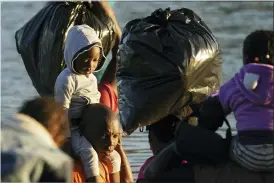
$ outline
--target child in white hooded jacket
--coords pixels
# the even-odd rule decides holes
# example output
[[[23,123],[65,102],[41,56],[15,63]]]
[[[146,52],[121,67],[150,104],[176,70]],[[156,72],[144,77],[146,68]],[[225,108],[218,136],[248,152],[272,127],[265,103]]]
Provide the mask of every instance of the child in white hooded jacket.
[[[55,85],[55,98],[56,102],[61,103],[68,112],[68,116],[71,123],[71,136],[72,148],[74,152],[81,160],[83,164],[85,173],[87,180],[93,177],[99,176],[99,162],[97,153],[85,137],[80,134],[79,128],[79,124],[83,110],[87,104],[99,103],[100,97],[101,96],[97,86],[97,80],[93,73],[94,71],[98,71],[103,67],[102,57],[104,57],[101,41],[98,37],[93,29],[87,25],[77,25],[71,28],[68,33],[65,44],[64,53],[64,57],[67,67],[58,75]],[[116,173],[120,171],[121,157],[115,150],[110,155],[107,164],[110,173]]]

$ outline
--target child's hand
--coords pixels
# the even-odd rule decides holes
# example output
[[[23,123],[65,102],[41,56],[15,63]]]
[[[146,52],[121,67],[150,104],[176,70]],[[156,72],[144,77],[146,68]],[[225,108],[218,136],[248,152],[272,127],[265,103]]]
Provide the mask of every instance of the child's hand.
[[[115,150],[119,151],[122,147],[122,136],[123,132],[121,128],[120,130],[119,137],[117,147],[116,145]]]

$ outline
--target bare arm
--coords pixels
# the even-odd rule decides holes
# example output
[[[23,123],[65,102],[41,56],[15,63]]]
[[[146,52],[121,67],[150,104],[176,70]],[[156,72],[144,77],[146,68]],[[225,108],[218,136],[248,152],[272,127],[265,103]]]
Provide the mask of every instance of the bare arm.
[[[121,135],[120,137],[119,144],[115,147],[116,151],[120,154],[121,160],[120,178],[120,182],[123,183],[131,183],[135,180],[133,180],[132,172],[129,162],[127,158],[127,156],[122,146],[122,133],[119,135]]]
[[[114,23],[116,27],[116,33],[118,38],[120,39],[121,35],[121,31],[119,25],[115,16],[115,14],[111,7],[107,1],[99,1],[99,3],[101,7],[106,14],[111,18]]]
[[[126,155],[126,154],[123,149],[121,145],[119,145],[118,149],[117,147],[117,152],[120,154],[121,158],[121,165],[120,178],[120,182],[123,183],[132,183],[133,181],[132,171]]]
[[[120,172],[116,172],[118,173],[114,173],[110,174],[110,182],[113,183],[120,183]]]
[[[116,39],[112,49],[112,59],[109,64],[105,71],[105,72],[101,80],[101,82],[109,82],[117,95],[117,88],[115,74],[116,76],[116,70],[117,62],[116,57],[118,49],[118,47],[121,37],[121,30],[115,16],[114,12],[110,6],[108,2],[104,1],[99,1],[100,6],[105,13],[112,19],[115,25],[116,29],[115,28],[116,35]]]

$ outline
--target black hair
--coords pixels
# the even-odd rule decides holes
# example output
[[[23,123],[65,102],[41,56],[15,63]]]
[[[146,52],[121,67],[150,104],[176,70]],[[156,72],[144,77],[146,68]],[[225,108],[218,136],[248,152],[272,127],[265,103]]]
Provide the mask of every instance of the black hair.
[[[88,104],[85,108],[82,114],[82,118],[79,127],[80,131],[84,134],[87,128],[90,128],[90,125],[99,124],[107,124],[107,122],[111,121],[118,118],[117,117],[116,114],[107,106],[103,104],[99,103],[96,103],[92,104]],[[92,121],[90,121],[90,116],[92,116]]]
[[[175,116],[171,115],[169,115],[152,124],[147,126],[147,130],[149,131],[149,140],[150,138],[151,133],[153,133],[159,142],[166,143],[170,142],[174,137],[174,133],[176,128],[177,121],[178,123],[180,119]]]
[[[244,64],[253,63],[260,63],[265,64],[274,65],[274,31],[270,30],[256,30],[248,35],[245,39],[243,43],[243,55],[244,59],[243,60]]]

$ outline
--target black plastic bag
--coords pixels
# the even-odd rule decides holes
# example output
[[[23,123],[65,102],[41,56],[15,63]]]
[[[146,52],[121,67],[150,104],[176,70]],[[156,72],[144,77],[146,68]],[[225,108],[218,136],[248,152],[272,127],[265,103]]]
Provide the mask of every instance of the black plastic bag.
[[[119,114],[121,123],[125,132],[129,134],[133,132],[137,127],[151,124],[170,114],[175,114],[182,118],[181,113],[183,107],[191,103],[199,102],[207,95],[220,87],[222,70],[219,44],[213,34],[200,17],[191,10],[184,8],[172,11],[169,8],[165,10],[159,9],[146,18],[133,20],[127,23],[123,31],[122,39],[119,46],[117,79],[119,98]]]
[[[37,92],[41,95],[53,95],[54,91],[54,86],[56,79],[59,74],[65,67],[63,52],[66,35],[70,27],[75,25],[86,24],[90,26],[95,30],[102,42],[105,56],[107,55],[115,42],[115,26],[113,22],[100,8],[99,2],[51,2],[46,4],[44,8],[40,10],[37,14],[15,33],[16,44],[18,53],[21,55],[27,71]]]

